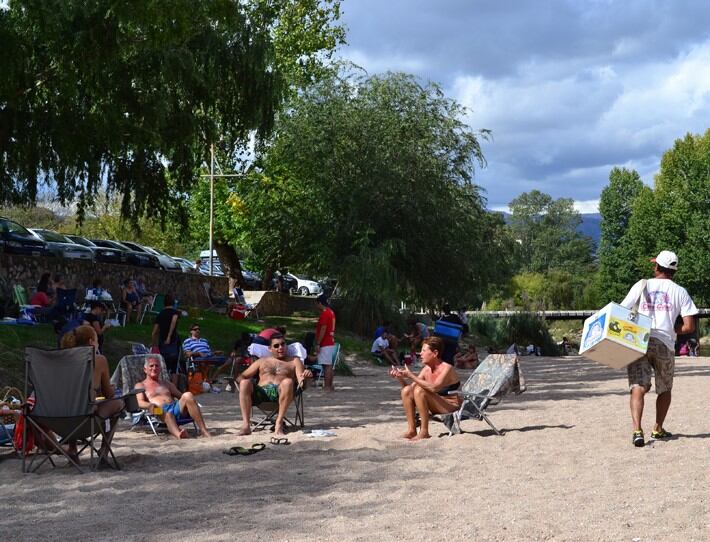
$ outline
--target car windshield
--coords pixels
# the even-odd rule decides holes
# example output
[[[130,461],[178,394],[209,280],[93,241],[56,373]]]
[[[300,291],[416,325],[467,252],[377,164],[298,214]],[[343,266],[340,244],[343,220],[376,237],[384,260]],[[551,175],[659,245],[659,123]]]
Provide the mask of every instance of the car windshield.
[[[86,239],[82,237],[76,236],[67,236],[68,238],[74,242],[83,246],[90,247],[95,246],[91,242]]]
[[[51,242],[66,243],[72,243],[69,239],[62,235],[58,233],[46,230],[34,230],[43,240]]]
[[[6,233],[14,233],[14,234],[30,238],[34,238],[30,231],[25,228],[19,224],[10,220],[2,219],[0,222],[0,232]]]
[[[103,240],[92,240],[92,242],[98,246],[115,249],[123,251],[125,250],[122,246],[117,243],[111,241]]]
[[[120,243],[135,251],[147,253],[148,251],[146,250],[142,247],[134,243],[130,242],[123,241]]]

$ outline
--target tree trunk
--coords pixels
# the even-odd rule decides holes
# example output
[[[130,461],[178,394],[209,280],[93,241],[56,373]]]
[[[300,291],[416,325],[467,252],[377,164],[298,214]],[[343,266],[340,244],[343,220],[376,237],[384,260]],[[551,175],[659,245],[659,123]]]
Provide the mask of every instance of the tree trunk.
[[[222,268],[229,281],[229,291],[231,292],[235,285],[239,285],[241,288],[244,283],[241,266],[238,255],[235,249],[230,245],[215,242],[214,247],[220,260]]]

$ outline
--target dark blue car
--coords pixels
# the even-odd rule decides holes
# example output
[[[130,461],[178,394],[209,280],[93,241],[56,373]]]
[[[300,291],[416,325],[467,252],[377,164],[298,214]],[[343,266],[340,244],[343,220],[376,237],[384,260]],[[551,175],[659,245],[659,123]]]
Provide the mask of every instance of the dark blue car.
[[[6,218],[0,217],[0,249],[6,253],[35,256],[49,256],[53,255],[46,249],[46,243],[35,236],[28,230],[19,224]]]

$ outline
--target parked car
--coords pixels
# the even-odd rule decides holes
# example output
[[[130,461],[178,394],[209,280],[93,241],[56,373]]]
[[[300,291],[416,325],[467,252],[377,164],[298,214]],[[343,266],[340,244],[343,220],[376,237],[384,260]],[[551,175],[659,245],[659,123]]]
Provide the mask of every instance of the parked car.
[[[298,286],[298,282],[296,278],[289,273],[282,273],[279,271],[275,271],[274,276],[272,280],[272,288],[283,293],[296,293]],[[280,285],[280,279],[284,283]]]
[[[126,258],[126,263],[137,266],[159,268],[159,263],[157,257],[146,252],[141,252],[132,250],[128,247],[119,242],[110,240],[91,239],[91,242],[98,246],[108,248],[115,250],[124,251]]]
[[[66,258],[92,260],[94,259],[94,255],[91,249],[76,243],[64,235],[53,231],[39,228],[30,228],[29,230],[39,239],[45,241],[47,248],[54,256]]]
[[[164,252],[149,246],[138,245],[154,255],[158,258],[160,266],[163,270],[180,271],[182,270],[180,264],[174,260],[171,256]]]
[[[291,292],[303,296],[314,295],[320,295],[323,291],[321,286],[318,282],[305,278],[301,278],[287,272],[284,276],[296,281],[295,292],[293,288]]]
[[[262,290],[262,277],[258,273],[245,269],[242,265],[242,275],[244,280],[244,284],[242,285],[245,289],[256,290]]]
[[[70,240],[89,249],[93,252],[95,261],[109,263],[127,263],[127,252],[113,248],[99,246],[95,244],[88,239],[77,235],[66,235]]]
[[[150,267],[154,267],[158,268],[165,269],[161,262],[160,257],[149,250],[148,248],[136,243],[129,241],[120,241],[120,244],[124,245],[134,252],[149,256],[151,263]]]
[[[185,258],[179,257],[171,257],[180,265],[182,272],[188,273],[197,272],[194,268],[194,262],[189,261]]]
[[[200,252],[200,258],[202,262],[200,269],[201,274],[209,275],[210,265],[210,250],[204,250]],[[212,256],[212,275],[217,276],[223,276],[225,275],[222,269],[220,260],[218,256],[216,251],[213,251]]]
[[[47,256],[52,254],[46,249],[46,243],[32,234],[29,230],[17,223],[7,218],[0,217],[0,250],[9,253],[36,256]]]

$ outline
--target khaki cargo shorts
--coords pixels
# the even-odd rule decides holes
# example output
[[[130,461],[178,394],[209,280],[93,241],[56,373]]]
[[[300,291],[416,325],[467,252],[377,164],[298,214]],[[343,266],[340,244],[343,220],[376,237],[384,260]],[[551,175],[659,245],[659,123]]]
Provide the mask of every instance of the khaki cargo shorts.
[[[662,341],[652,337],[649,342],[647,353],[644,357],[629,365],[627,368],[629,387],[640,386],[650,389],[651,383],[651,375],[653,370],[655,377],[656,394],[660,394],[671,390],[673,386],[674,369],[675,365],[674,358],[674,352],[670,350]]]

